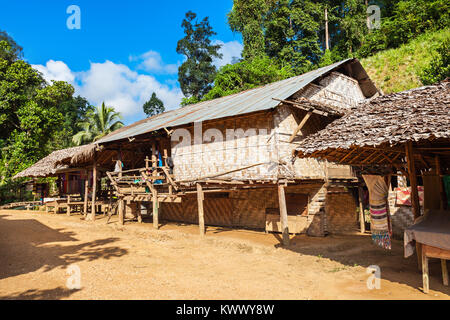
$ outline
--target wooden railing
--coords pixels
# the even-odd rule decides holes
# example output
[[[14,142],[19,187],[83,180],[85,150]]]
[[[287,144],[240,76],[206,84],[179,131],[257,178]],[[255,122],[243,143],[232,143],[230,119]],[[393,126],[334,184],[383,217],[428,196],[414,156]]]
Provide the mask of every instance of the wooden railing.
[[[172,175],[170,173],[170,168],[165,166],[160,167],[151,167],[143,168],[112,172],[107,172],[107,175],[118,196],[121,197],[127,196],[150,195],[154,195],[155,193],[173,195],[179,188],[175,182]]]

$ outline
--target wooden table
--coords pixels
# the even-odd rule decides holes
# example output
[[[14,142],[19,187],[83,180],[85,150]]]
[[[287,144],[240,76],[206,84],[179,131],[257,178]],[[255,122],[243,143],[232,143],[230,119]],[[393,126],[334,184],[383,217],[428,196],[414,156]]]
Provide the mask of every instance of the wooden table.
[[[417,243],[416,242],[418,251],[417,252],[419,256],[421,251],[422,263],[423,287],[424,294],[429,292],[429,275],[428,262],[429,258],[436,258],[441,260],[442,275],[443,279],[443,284],[448,287],[449,283],[449,277],[447,267],[446,260],[450,260],[450,250],[446,250],[439,248],[423,244]]]

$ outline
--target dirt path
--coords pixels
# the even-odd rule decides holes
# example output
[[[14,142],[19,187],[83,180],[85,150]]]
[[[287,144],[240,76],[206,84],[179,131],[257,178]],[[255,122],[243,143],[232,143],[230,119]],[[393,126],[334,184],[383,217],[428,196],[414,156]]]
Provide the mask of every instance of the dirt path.
[[[337,236],[322,238],[299,236],[292,238],[293,243],[288,249],[280,248],[278,236],[251,231],[208,228],[207,238],[199,239],[197,226],[164,225],[160,230],[153,230],[150,223],[139,224],[132,222],[120,227],[114,221],[106,226],[104,217],[93,223],[80,220],[81,217],[12,211],[0,211],[0,299],[450,299],[450,289],[442,285],[439,260],[430,264],[430,294],[426,295],[421,292],[421,275],[417,270],[416,256],[404,260],[401,241],[394,241],[392,252],[387,252],[372,245],[368,236]],[[70,290],[66,288],[67,268],[74,263],[81,270],[81,290]],[[368,276],[365,268],[370,265],[381,266],[381,289],[368,290],[366,283]]]

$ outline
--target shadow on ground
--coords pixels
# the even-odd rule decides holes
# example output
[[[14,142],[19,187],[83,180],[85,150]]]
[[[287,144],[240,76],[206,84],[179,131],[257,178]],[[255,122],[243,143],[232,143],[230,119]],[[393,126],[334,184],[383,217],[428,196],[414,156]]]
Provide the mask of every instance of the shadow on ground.
[[[329,259],[340,263],[347,267],[361,266],[366,268],[372,265],[380,266],[382,279],[397,283],[404,284],[422,291],[422,274],[418,267],[417,256],[414,255],[408,258],[404,258],[403,244],[401,240],[392,240],[392,250],[386,250],[375,245],[372,241],[370,235],[365,235],[351,234],[353,235],[331,236],[319,238],[302,235],[293,236],[288,247],[282,248],[304,255],[316,256],[320,259]],[[442,280],[441,265],[439,259],[430,259],[430,289],[450,295],[450,288],[443,285]],[[272,234],[276,239],[281,242],[281,237],[277,234]],[[282,247],[280,243],[276,247]],[[329,272],[337,272],[335,269]]]
[[[0,215],[0,280],[36,271],[40,269],[47,272],[57,268],[65,269],[71,264],[83,261],[91,261],[99,259],[110,259],[126,255],[129,251],[121,247],[110,245],[119,240],[116,238],[106,238],[78,244],[74,233],[63,229],[53,229],[34,219],[7,219],[8,215]],[[30,290],[10,296],[4,296],[0,299],[56,299],[68,296],[77,291],[56,288],[51,290]]]

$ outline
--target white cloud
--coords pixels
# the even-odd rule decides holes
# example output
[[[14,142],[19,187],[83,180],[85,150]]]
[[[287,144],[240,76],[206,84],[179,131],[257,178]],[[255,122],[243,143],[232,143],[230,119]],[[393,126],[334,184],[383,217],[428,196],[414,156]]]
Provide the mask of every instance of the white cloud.
[[[150,72],[164,74],[176,74],[178,71],[178,66],[175,64],[165,64],[162,59],[160,53],[151,50],[139,56],[130,56],[130,61],[139,61],[140,63],[137,67]]]
[[[183,95],[179,87],[171,83],[161,83],[154,76],[140,74],[132,70],[128,66],[121,64],[116,64],[110,61],[106,61],[103,63],[91,63],[88,71],[74,72],[63,62],[50,60],[45,65],[34,65],[33,67],[41,72],[47,81],[54,80],[64,80],[74,85],[77,94],[87,98],[93,105],[99,105],[104,101],[107,105],[112,106],[126,118],[144,118],[142,106],[150,97],[152,92],[156,92],[157,96],[164,102],[166,110],[172,110],[178,108]]]
[[[232,63],[234,58],[240,59],[243,48],[243,46],[240,42],[236,41],[224,42],[220,40],[216,40],[212,42],[214,43],[212,44],[218,44],[222,46],[220,50],[219,49],[219,53],[223,54],[222,59],[214,59],[213,63],[219,68],[224,65]]]
[[[75,76],[68,66],[64,62],[60,61],[49,60],[45,66],[41,65],[32,65],[32,67],[42,73],[44,79],[50,82],[51,80],[64,81],[68,82],[73,84]]]

